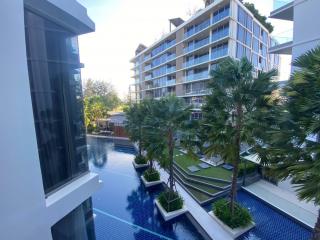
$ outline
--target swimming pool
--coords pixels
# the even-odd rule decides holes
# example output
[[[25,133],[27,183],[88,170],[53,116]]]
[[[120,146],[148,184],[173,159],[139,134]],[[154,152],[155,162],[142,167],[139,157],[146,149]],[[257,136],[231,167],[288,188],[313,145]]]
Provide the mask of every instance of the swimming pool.
[[[262,201],[250,194],[243,190],[239,191],[237,196],[237,200],[240,204],[248,209],[253,217],[254,221],[257,225],[252,230],[245,234],[239,237],[238,240],[306,240],[310,239],[311,235],[311,231],[308,229],[297,223],[288,217],[280,213]],[[207,211],[211,211],[211,204],[204,207]]]
[[[132,161],[134,157],[134,152],[133,148],[122,146],[116,146],[111,142],[104,139],[90,137],[87,141],[89,146],[90,169],[100,175],[100,178],[103,182],[103,187],[96,193],[92,197],[94,214],[96,215],[94,222],[95,226],[97,240],[132,240],[130,239],[141,240],[175,239],[184,240],[203,239],[196,229],[187,218],[183,216],[172,222],[168,223],[164,222],[161,216],[155,208],[153,201],[160,191],[159,187],[147,191],[141,183],[140,178],[140,174],[135,171],[132,165]]]

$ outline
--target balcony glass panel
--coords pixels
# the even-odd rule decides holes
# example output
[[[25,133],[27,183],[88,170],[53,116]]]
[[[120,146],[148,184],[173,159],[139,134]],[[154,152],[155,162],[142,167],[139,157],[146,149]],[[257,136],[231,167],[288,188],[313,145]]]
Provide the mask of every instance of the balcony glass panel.
[[[213,24],[220,21],[221,20],[227,17],[228,15],[229,17],[230,12],[230,8],[229,4],[225,6],[215,12],[214,12],[212,20],[212,24]]]
[[[183,65],[186,67],[188,67],[199,64],[209,61],[209,54],[205,54],[207,55],[203,55],[197,58],[192,59],[188,61]]]
[[[196,42],[193,41],[190,45],[189,43],[189,46],[184,49],[184,52],[187,53],[197,49],[201,48],[201,47],[206,45],[209,44],[209,37],[202,39]]]
[[[293,1],[294,0],[274,0],[274,6],[273,4],[274,10],[275,10],[282,7],[283,6]]]
[[[229,34],[229,24],[227,24],[225,25],[213,30],[212,33],[212,39],[211,41],[213,42],[225,37],[227,37]]]
[[[196,73],[188,75],[187,75],[185,79],[187,80],[185,81],[192,81],[202,79],[208,78],[209,76],[209,75],[208,71],[204,71],[202,72]]]
[[[213,48],[212,49],[211,59],[213,60],[224,56],[228,55],[228,43],[223,43],[225,44],[221,44]]]
[[[210,19],[208,19],[196,25],[191,27],[185,32],[184,37],[187,38],[193,35],[210,26]]]

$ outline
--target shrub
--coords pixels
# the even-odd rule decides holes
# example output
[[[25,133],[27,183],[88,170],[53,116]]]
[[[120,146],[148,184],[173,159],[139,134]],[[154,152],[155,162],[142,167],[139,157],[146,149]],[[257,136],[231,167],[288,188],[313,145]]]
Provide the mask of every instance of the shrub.
[[[230,206],[230,202],[225,199],[222,199],[214,203],[213,208],[214,214],[223,222],[231,228],[233,229],[239,227],[244,227],[248,226],[251,222],[252,218],[248,210],[244,208],[237,204],[235,204],[234,215],[235,216],[231,216]]]
[[[152,168],[151,170],[150,168],[146,170],[143,174],[143,175],[146,180],[146,181],[151,182],[160,180],[160,175],[158,171]]]
[[[141,155],[137,155],[134,160],[136,164],[146,164],[147,163],[147,159],[143,156]]]
[[[158,200],[162,207],[168,212],[169,212],[181,209],[183,206],[183,200],[179,195],[177,192],[173,192],[173,191],[168,190],[163,192],[159,195]]]
[[[258,167],[259,166],[251,162],[247,162],[247,164],[243,163],[239,164],[239,171],[238,176],[240,177],[244,175],[245,167],[246,165],[246,174],[248,175],[255,172],[257,169]]]

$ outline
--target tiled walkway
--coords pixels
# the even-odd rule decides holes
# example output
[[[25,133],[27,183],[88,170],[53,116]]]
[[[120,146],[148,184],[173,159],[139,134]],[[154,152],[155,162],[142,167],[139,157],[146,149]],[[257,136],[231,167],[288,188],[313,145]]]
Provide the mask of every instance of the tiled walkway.
[[[308,226],[312,228],[314,227],[317,217],[317,207],[311,203],[307,203],[303,201],[299,201],[297,197],[291,192],[280,188],[261,179],[260,181],[249,186],[244,188],[248,191],[254,195],[260,198],[294,218]]]
[[[203,208],[199,206],[199,205],[176,181],[176,186],[178,191],[183,198],[186,205],[190,214],[195,218],[200,225],[213,240],[230,240],[232,239],[228,233],[215,221],[213,219]],[[162,169],[159,169],[159,170],[161,174],[161,179],[166,183],[168,179],[168,173]]]

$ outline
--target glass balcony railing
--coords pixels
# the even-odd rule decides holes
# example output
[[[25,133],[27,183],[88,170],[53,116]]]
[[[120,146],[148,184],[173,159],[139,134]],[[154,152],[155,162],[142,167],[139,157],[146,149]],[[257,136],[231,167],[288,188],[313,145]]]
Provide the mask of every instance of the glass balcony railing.
[[[274,0],[273,10],[274,10],[278,9],[287,4],[293,1],[294,0]]]
[[[290,42],[293,40],[293,29],[291,29],[274,35],[271,39],[271,47],[273,47],[282,44]]]
[[[210,26],[210,19],[209,19],[207,20],[206,20],[192,28],[184,34],[184,38],[187,38],[193,35]]]
[[[145,77],[145,81],[147,81],[152,79],[152,75],[146,75]]]
[[[184,53],[187,53],[202,47],[203,46],[207,45],[208,43],[209,45],[209,37],[204,39],[203,39],[200,41],[194,44],[189,45],[189,46],[184,49]]]
[[[211,42],[214,42],[228,36],[229,34],[229,27],[228,27],[224,28],[225,29],[219,31],[213,32],[211,39]]]
[[[185,81],[192,81],[201,79],[205,79],[209,77],[209,75],[208,71],[204,71],[204,72],[195,73],[195,74],[188,75],[185,77]]]
[[[186,91],[185,89],[184,94],[185,95],[205,95],[210,93],[210,90],[208,89],[196,89],[194,90]]]
[[[150,65],[146,65],[148,66],[145,66],[144,70],[147,71],[151,69],[153,67]]]
[[[201,57],[190,60],[184,63],[184,67],[190,67],[194,65],[196,65],[207,62],[208,60],[209,62],[209,54],[202,56]]]
[[[146,61],[150,59],[151,58],[151,54],[149,54],[144,57],[144,61]]]
[[[192,107],[197,109],[201,109],[203,105],[203,103],[195,103],[189,102],[191,103],[187,103],[187,105],[192,106]]]
[[[174,65],[173,67],[167,68],[166,74],[167,73],[168,74],[176,71],[176,67]]]

